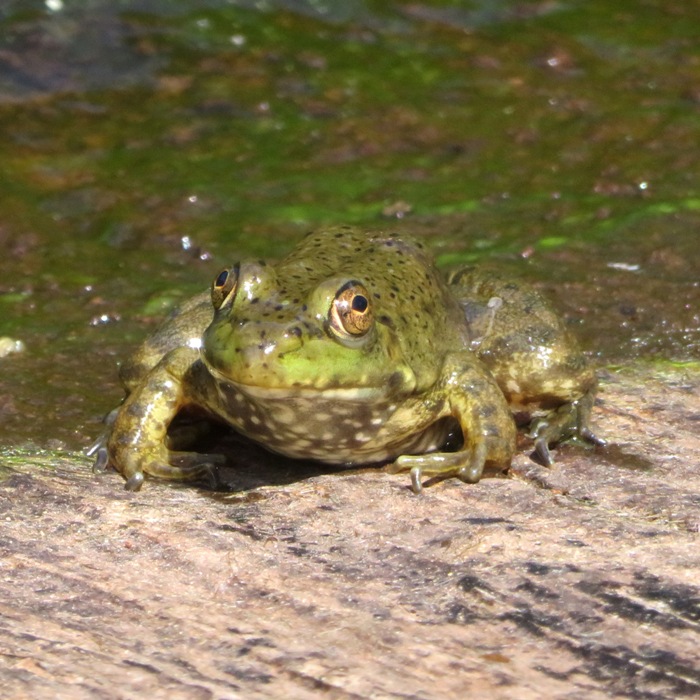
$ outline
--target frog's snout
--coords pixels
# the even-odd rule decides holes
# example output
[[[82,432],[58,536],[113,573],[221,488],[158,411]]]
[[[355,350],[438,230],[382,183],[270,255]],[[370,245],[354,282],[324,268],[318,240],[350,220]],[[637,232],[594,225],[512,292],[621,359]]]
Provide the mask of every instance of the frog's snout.
[[[277,357],[298,349],[302,344],[302,332],[292,324],[288,326],[272,322],[253,322],[247,324],[238,330],[237,344],[247,363],[252,364],[264,363],[266,358]]]

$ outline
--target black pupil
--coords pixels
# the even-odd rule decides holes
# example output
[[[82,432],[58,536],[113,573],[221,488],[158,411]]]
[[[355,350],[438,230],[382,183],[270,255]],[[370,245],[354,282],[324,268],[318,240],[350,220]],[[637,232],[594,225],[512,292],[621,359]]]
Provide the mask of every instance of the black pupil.
[[[368,306],[368,302],[367,298],[361,295],[354,296],[352,301],[351,306],[354,311],[362,313],[366,310]]]
[[[215,282],[215,286],[218,287],[223,287],[226,282],[229,274],[227,270],[225,270],[220,273]]]

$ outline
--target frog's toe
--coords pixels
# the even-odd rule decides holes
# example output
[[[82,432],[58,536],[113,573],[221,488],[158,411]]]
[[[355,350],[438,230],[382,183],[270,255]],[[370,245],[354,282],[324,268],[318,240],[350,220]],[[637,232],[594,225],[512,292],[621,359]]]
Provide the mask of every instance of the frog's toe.
[[[579,430],[579,437],[585,441],[589,443],[598,447],[603,447],[607,446],[607,442],[605,439],[601,438],[594,434],[592,430],[586,426]]]
[[[106,445],[103,444],[94,451],[95,457],[92,469],[93,473],[102,473],[106,471],[109,465],[109,454]],[[89,457],[93,453],[88,453]]]
[[[573,436],[574,432],[572,425],[575,421],[575,415],[570,405],[565,405],[545,418],[537,418],[531,424],[528,437],[534,440],[534,454],[539,462],[545,466],[550,467],[555,464],[549,447],[555,445]]]
[[[423,491],[422,480],[422,467],[416,466],[411,468],[410,472],[411,488],[415,494],[419,494]]]
[[[143,472],[140,471],[133,474],[126,480],[124,488],[128,491],[139,491],[144,481],[144,477]]]
[[[464,461],[464,453],[442,453],[438,452],[421,455],[402,455],[386,468],[391,473],[409,472],[412,490],[417,494],[423,490],[422,480],[424,476],[445,478],[458,475]]]
[[[95,456],[92,469],[93,473],[100,473],[106,471],[110,463],[109,452],[107,445],[119,408],[116,408],[104,417],[103,422],[107,427],[91,445],[86,452],[87,457]]]
[[[545,466],[550,467],[554,465],[554,461],[549,448],[548,441],[545,437],[540,437],[535,440],[534,446],[535,453],[539,459]]]
[[[465,483],[477,483],[482,477],[487,458],[487,443],[484,441],[478,444],[473,451],[468,464],[462,467],[457,471],[456,476]]]
[[[422,480],[424,476],[440,479],[455,477],[467,483],[477,483],[482,477],[487,462],[509,463],[512,448],[508,442],[502,455],[498,452],[498,456],[495,460],[493,452],[489,450],[489,444],[486,440],[478,442],[471,450],[464,450],[449,453],[439,452],[422,455],[403,455],[387,468],[392,474],[409,470],[412,489],[418,495],[423,489]]]
[[[225,455],[217,454],[206,454],[194,452],[184,452],[168,451],[168,461],[154,462],[144,466],[142,470],[152,477],[169,480],[190,481],[203,479],[212,484],[219,484],[216,474],[217,468],[225,463]]]

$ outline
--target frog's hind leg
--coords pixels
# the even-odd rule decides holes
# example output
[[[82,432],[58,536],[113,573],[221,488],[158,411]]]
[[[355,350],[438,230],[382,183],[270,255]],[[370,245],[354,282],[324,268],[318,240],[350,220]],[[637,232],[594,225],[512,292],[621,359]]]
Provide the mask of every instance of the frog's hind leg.
[[[529,436],[534,440],[535,452],[544,464],[551,465],[553,461],[549,447],[573,437],[597,445],[603,445],[604,441],[596,437],[587,425],[594,402],[597,382],[596,374],[580,350],[577,342],[550,303],[535,288],[523,282],[505,278],[495,271],[465,268],[451,275],[449,282],[462,306],[470,333],[471,348],[494,376],[518,420],[519,425],[529,426]]]
[[[595,435],[588,425],[590,415],[595,399],[595,388],[592,388],[580,399],[564,404],[543,417],[538,417],[531,420],[528,436],[534,440],[535,454],[545,466],[552,466],[554,462],[550,452],[550,446],[572,438],[577,438],[592,445],[604,447],[607,442]]]

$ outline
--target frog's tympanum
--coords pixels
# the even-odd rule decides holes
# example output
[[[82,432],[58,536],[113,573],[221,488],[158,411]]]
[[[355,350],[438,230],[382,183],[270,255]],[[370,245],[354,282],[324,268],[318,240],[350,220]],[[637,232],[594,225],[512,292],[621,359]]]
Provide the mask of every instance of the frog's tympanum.
[[[391,472],[409,471],[414,491],[421,491],[422,477],[453,477],[476,483],[486,468],[507,469],[515,449],[516,426],[526,426],[541,461],[551,464],[549,446],[573,436],[600,443],[587,426],[597,379],[560,319],[537,292],[522,284],[476,268],[461,269],[444,280],[421,244],[393,235],[336,226],[308,235],[291,254],[276,264],[245,260],[218,274],[209,293],[194,297],[169,318],[120,370],[128,395],[113,416],[108,434],[95,448],[97,469],[112,465],[125,477],[127,489],[140,489],[145,474],[166,479],[194,479],[209,473],[222,457],[180,450],[169,426],[182,409],[196,408],[211,419],[225,423],[271,451],[290,457],[343,465],[390,463]]]

